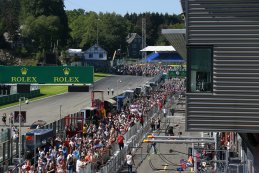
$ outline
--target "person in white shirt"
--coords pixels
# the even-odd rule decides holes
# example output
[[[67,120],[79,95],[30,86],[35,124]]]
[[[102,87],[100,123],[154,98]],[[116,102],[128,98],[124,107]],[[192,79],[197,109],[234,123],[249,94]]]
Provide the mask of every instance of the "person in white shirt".
[[[114,89],[112,87],[111,92],[111,94],[114,95]]]
[[[128,166],[128,173],[132,173],[132,166],[135,165],[133,158],[133,157],[130,151],[129,152],[126,156],[126,162]]]
[[[86,169],[85,171],[86,165],[87,164],[83,161],[84,157],[82,156],[81,155],[80,159],[77,160],[76,165],[76,172],[79,173],[85,173]]]
[[[108,89],[107,87],[107,93],[109,96],[110,91],[109,87]]]

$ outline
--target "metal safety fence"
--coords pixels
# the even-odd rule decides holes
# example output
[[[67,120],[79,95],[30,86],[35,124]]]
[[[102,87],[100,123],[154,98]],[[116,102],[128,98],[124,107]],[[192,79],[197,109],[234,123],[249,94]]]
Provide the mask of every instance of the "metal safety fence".
[[[150,126],[152,118],[157,118],[159,115],[160,117],[159,110],[157,107],[153,107],[148,113],[146,116],[151,117],[144,123],[143,128],[140,124],[136,124],[124,135],[125,139],[127,142],[125,146],[122,150],[116,152],[100,170],[92,170],[91,173],[95,172],[104,173],[113,173],[117,172],[122,168],[125,163],[125,158],[128,151],[130,151],[134,154],[135,153],[135,149],[139,147],[147,133],[151,132],[150,131]]]

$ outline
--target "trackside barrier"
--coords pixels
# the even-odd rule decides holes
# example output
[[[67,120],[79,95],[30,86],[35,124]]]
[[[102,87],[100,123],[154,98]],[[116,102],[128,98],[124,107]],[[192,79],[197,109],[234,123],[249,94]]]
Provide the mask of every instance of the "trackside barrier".
[[[18,102],[21,97],[31,98],[35,97],[40,96],[40,90],[34,90],[29,93],[20,93],[4,96],[0,97],[0,105],[4,105],[9,103]]]

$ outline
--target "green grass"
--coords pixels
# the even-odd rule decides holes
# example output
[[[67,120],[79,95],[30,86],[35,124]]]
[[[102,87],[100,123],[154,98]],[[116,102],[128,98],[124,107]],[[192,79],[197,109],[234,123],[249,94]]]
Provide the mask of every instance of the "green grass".
[[[40,86],[41,94],[42,95],[34,98],[31,98],[30,101],[36,100],[44,98],[55,95],[65,93],[68,91],[68,86]],[[95,73],[94,76],[94,81],[100,80],[100,79],[105,77],[110,76],[110,74],[100,73]],[[18,104],[18,102],[13,102],[15,103],[12,103],[5,105],[0,106],[0,109],[7,107],[13,106]]]
[[[112,74],[100,73],[95,73],[94,76],[94,81],[96,81],[100,79],[111,75]]]
[[[41,86],[40,88],[41,94],[45,95],[50,96],[58,94],[64,93],[68,91],[68,87],[66,86]]]

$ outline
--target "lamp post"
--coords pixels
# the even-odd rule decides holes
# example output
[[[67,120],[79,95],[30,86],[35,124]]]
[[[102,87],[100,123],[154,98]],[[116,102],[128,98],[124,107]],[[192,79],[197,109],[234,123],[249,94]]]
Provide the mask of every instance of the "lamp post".
[[[21,162],[22,164],[21,159],[21,151],[22,145],[21,136],[22,138],[21,133],[21,104],[22,100],[27,102],[28,99],[24,97],[20,97],[19,100],[19,172],[21,172]]]
[[[13,118],[13,116],[12,112],[9,116],[9,120],[10,132],[10,140],[9,138],[10,142],[10,161],[12,164],[12,136],[13,138],[12,133]]]
[[[118,100],[119,102],[118,95],[119,93],[118,88],[118,84],[122,82],[122,81],[118,79],[117,82],[117,93],[116,91],[117,95],[117,110],[120,110],[118,109],[119,107],[119,103]]]
[[[58,122],[59,122],[58,125],[58,131],[60,131],[62,127],[61,116],[62,118],[62,105],[60,105],[59,109],[60,107],[59,112],[59,114],[60,118]]]
[[[99,17],[97,20],[97,45],[99,44],[99,29],[98,24],[99,22],[98,21],[100,21]]]
[[[60,105],[60,119],[61,121],[62,112],[61,114],[62,105]]]

